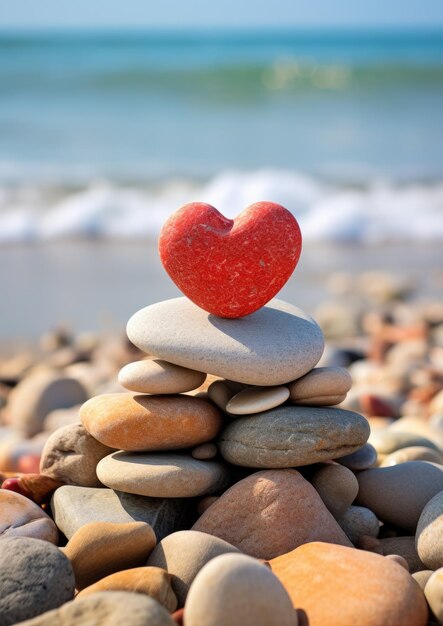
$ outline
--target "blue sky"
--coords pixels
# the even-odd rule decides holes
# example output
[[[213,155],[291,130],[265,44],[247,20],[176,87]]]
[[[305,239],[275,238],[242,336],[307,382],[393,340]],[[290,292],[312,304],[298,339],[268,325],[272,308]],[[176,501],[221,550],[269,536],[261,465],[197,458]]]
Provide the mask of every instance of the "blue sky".
[[[443,0],[386,0],[382,2],[372,2],[368,0],[226,0],[215,2],[208,0],[165,0],[161,2],[146,0],[0,0],[0,28],[57,28],[96,27],[112,28],[125,27],[158,27],[167,28],[215,26],[246,27],[280,26],[295,27],[348,27],[352,26],[369,27],[443,27]]]

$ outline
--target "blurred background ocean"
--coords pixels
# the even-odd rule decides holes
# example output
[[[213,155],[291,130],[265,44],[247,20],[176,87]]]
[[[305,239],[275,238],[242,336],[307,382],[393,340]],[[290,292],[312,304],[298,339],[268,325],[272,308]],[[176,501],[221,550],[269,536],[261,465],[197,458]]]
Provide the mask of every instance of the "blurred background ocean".
[[[121,324],[139,306],[177,293],[156,258],[155,240],[165,219],[181,205],[194,199],[209,202],[230,218],[254,201],[269,199],[289,207],[299,221],[304,235],[306,266],[300,265],[301,277],[312,289],[301,291],[289,286],[308,308],[320,297],[312,290],[315,272],[377,268],[420,272],[426,279],[441,266],[443,231],[443,29],[344,28],[262,28],[243,28],[116,30],[4,30],[0,32],[0,275],[2,295],[0,336],[32,336],[65,319],[78,328],[96,327],[103,312]]]

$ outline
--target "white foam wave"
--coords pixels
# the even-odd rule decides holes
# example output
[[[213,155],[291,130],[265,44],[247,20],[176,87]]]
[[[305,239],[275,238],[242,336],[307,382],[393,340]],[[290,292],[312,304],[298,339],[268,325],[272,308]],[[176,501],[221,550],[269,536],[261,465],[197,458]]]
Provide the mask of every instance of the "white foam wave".
[[[261,200],[271,200],[287,206],[299,221],[305,240],[362,242],[370,244],[388,241],[443,240],[443,182],[430,184],[409,184],[377,181],[360,188],[322,182],[298,173],[270,170],[251,172],[226,171],[206,183],[198,184],[194,181],[171,181],[145,188],[140,186],[124,186],[101,181],[92,182],[80,190],[62,193],[40,187],[9,190],[0,187],[0,244],[49,240],[78,237],[97,238],[156,238],[163,223],[179,206],[192,201],[203,201],[212,204],[228,217],[234,217],[249,204]]]

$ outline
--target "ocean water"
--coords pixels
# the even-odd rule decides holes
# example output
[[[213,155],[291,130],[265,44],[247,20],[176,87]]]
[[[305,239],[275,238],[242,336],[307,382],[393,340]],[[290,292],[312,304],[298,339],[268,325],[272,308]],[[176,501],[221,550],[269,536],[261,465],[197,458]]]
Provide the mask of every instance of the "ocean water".
[[[0,246],[69,238],[126,239],[155,238],[165,218],[185,202],[196,200],[210,202],[231,218],[251,202],[266,199],[285,204],[299,220],[306,240],[373,243],[389,241],[439,241],[443,239],[443,32],[204,32],[166,32],[0,33]]]

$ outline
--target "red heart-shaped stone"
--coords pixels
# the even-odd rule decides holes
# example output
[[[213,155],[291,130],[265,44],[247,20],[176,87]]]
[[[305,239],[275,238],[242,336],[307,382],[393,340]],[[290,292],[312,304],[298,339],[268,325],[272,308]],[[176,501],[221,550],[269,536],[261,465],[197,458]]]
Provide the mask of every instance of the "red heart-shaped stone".
[[[162,263],[170,277],[185,295],[201,308],[220,317],[239,318],[258,310],[277,294],[289,278],[296,266],[301,252],[301,233],[297,221],[289,211],[280,205],[270,202],[258,202],[248,207],[234,220],[227,219],[214,207],[205,203],[196,202],[185,205],[168,219],[161,230],[159,241],[159,252]]]

